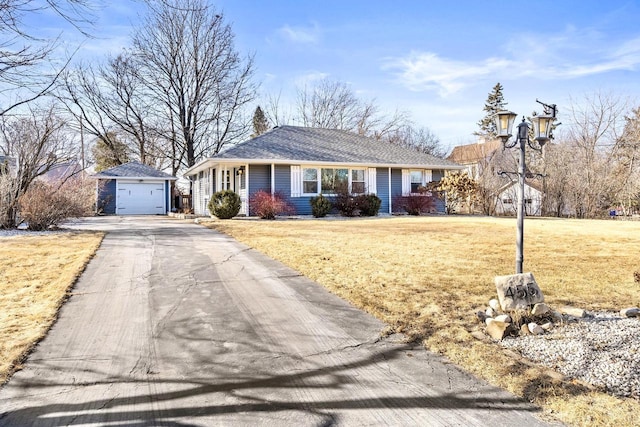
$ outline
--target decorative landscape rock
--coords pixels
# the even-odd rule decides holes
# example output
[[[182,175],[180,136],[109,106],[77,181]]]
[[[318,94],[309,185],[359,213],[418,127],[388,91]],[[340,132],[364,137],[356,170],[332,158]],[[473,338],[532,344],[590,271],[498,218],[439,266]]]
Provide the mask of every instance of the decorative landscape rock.
[[[507,314],[503,314],[501,315],[495,316],[494,320],[508,323],[512,323],[512,317]]]
[[[561,313],[569,315],[574,317],[581,318],[585,317],[586,313],[587,312],[583,309],[569,306],[564,306],[559,309]]]
[[[544,334],[544,330],[541,326],[534,322],[532,322],[527,325],[529,330],[531,334],[536,335],[540,335]]]
[[[554,326],[552,322],[546,322],[548,323],[541,324],[540,327],[545,331],[550,331]]]
[[[489,308],[490,306],[493,310],[497,311],[501,309],[499,301],[496,299],[494,298],[489,301]]]
[[[493,319],[491,319],[488,323],[486,330],[487,334],[495,340],[502,340],[505,336],[510,325],[510,323],[503,322]]]
[[[619,314],[623,317],[628,317],[626,318],[635,317],[640,317],[640,308],[636,307],[629,307],[631,308],[622,309]]]
[[[527,310],[531,305],[544,302],[544,297],[532,273],[524,273],[515,275],[501,276],[495,276],[495,283],[498,295],[498,300],[503,311],[520,310]]]
[[[494,317],[496,315],[496,311],[493,308],[489,307],[488,307],[485,312],[486,316],[489,317]]]
[[[531,311],[531,315],[538,317],[547,314],[550,310],[550,308],[547,304],[543,303],[538,303],[533,306],[533,307]]]
[[[553,322],[558,323],[562,322],[563,320],[562,314],[561,313],[553,309],[548,312],[548,316],[552,319]]]

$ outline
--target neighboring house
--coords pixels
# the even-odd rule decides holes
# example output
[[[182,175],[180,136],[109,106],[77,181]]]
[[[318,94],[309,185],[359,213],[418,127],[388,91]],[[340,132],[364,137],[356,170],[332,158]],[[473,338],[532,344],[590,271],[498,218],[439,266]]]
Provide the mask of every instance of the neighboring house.
[[[16,177],[17,173],[17,159],[13,157],[8,156],[0,155],[0,175],[8,174],[13,177]]]
[[[63,163],[54,166],[48,171],[39,177],[42,180],[49,183],[62,183],[71,179],[81,178],[85,176],[85,171],[83,171],[80,163],[76,161],[71,161]]]
[[[382,201],[380,212],[393,212],[393,197],[417,192],[417,187],[442,179],[446,171],[463,169],[455,163],[407,148],[339,130],[290,126],[281,126],[199,162],[184,173],[191,180],[194,214],[208,215],[207,204],[213,193],[225,189],[231,189],[240,195],[242,202],[241,214],[249,216],[248,202],[251,195],[261,189],[271,193],[280,192],[295,207],[297,214],[311,214],[310,199],[320,194],[331,195],[335,193],[334,188],[341,183],[347,183],[352,193],[375,193]],[[444,203],[439,203],[439,211],[444,212]]]
[[[514,215],[517,213],[518,191],[518,181],[512,181],[500,188],[497,193],[496,214],[501,215]],[[525,180],[524,192],[525,208],[525,215],[532,216],[540,216],[542,212],[542,207],[543,191],[541,183],[530,180]]]
[[[483,168],[487,167],[498,149],[502,149],[503,145],[500,139],[486,140],[481,137],[477,143],[470,144],[454,147],[447,159],[460,165],[464,166],[469,176],[477,181],[483,173]]]
[[[170,195],[170,182],[178,179],[170,175],[147,165],[136,162],[130,162],[100,172],[92,176],[97,180],[97,213],[124,215],[166,215],[171,206]]]

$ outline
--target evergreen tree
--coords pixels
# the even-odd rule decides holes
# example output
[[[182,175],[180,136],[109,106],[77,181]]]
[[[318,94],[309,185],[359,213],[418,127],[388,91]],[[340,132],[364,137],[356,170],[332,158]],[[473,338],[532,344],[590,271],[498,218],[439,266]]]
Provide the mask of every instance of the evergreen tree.
[[[258,106],[255,111],[253,117],[253,127],[254,131],[251,136],[252,138],[261,135],[269,130],[269,123],[260,106]]]
[[[481,119],[478,123],[480,130],[474,133],[474,135],[482,136],[488,139],[494,139],[497,135],[497,130],[494,122],[495,114],[500,111],[505,109],[507,102],[504,101],[503,90],[503,86],[498,82],[493,88],[491,92],[489,93],[483,109],[486,113],[485,117]]]
[[[126,144],[118,140],[114,133],[108,132],[107,135],[103,136],[98,139],[93,147],[92,152],[94,158],[95,164],[94,168],[96,172],[99,172],[121,164],[127,163],[129,160],[129,150]]]

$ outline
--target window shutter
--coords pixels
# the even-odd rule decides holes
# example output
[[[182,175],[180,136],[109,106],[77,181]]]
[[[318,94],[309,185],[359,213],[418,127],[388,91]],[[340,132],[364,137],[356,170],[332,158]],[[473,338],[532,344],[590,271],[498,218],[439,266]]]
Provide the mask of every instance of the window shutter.
[[[411,175],[410,170],[406,169],[402,169],[402,194],[406,196],[406,195],[410,195],[411,191]]]
[[[302,193],[302,183],[301,166],[292,165],[291,167],[291,197],[301,197]]]
[[[376,176],[377,169],[375,168],[368,168],[368,177],[367,192],[370,194],[377,194],[377,174]]]
[[[424,174],[425,184],[427,184],[433,181],[432,174],[432,170],[424,170]]]

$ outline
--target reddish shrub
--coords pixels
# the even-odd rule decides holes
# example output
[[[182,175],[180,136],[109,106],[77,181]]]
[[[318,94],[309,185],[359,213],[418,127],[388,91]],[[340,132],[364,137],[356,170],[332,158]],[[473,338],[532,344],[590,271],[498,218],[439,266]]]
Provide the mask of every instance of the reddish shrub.
[[[263,190],[259,190],[250,197],[249,204],[250,214],[259,216],[262,219],[275,219],[276,216],[281,215],[295,215],[295,207],[289,203],[281,192],[277,192],[271,195],[271,193]]]
[[[399,195],[395,196],[393,200],[394,212],[400,212],[404,211],[410,215],[420,215],[426,213],[430,213],[435,207],[435,198],[432,194],[428,193],[415,194],[407,195],[408,196]]]

